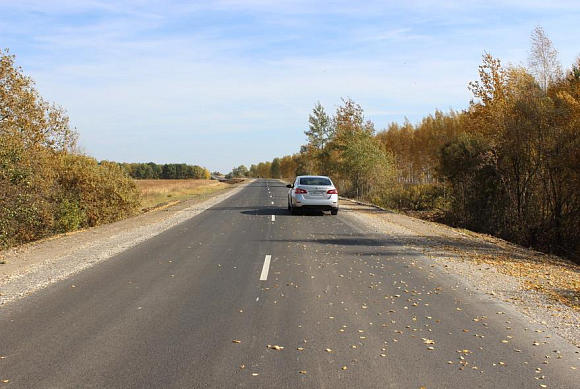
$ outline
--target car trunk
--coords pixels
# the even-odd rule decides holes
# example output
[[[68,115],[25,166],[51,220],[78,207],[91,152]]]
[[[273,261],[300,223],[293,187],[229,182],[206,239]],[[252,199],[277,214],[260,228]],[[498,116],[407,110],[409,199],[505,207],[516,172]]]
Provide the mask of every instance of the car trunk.
[[[301,188],[307,191],[307,192],[308,193],[303,195],[305,199],[310,199],[314,200],[319,199],[326,199],[330,198],[330,195],[326,193],[328,190],[333,189],[331,186],[324,186],[304,185],[300,185],[299,188]]]

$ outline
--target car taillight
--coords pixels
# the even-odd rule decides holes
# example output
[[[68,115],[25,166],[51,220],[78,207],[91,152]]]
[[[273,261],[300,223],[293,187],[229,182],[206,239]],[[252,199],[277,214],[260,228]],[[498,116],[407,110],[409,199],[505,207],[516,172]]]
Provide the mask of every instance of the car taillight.
[[[305,194],[308,192],[305,190],[300,188],[296,188],[298,189],[295,189],[295,194]]]
[[[338,194],[337,189],[330,189],[332,190],[328,190],[327,193],[328,194]]]

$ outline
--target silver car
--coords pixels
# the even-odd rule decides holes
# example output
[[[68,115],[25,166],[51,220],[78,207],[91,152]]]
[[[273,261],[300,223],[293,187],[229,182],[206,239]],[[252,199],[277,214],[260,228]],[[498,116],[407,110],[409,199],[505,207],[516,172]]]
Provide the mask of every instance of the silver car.
[[[336,188],[329,177],[323,176],[298,176],[293,184],[286,185],[290,189],[288,192],[288,209],[292,214],[296,214],[301,210],[330,211],[332,215],[337,215],[339,207],[338,202],[338,193]]]

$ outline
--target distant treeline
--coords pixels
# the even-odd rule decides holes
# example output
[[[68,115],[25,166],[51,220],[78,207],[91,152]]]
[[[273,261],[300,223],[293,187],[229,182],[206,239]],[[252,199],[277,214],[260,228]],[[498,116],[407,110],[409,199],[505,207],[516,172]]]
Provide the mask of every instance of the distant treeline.
[[[557,59],[557,51],[539,26],[533,33],[528,67],[511,65],[505,66],[497,59],[486,53],[479,69],[479,79],[468,85],[474,97],[465,111],[445,113],[438,111],[414,125],[407,121],[402,124],[393,123],[384,130],[375,132],[373,123],[365,119],[362,108],[348,98],[332,117],[327,115],[323,107],[318,103],[309,118],[308,141],[297,154],[254,165],[248,169],[239,166],[230,174],[269,177],[292,177],[298,174],[330,174],[343,194],[366,199],[387,207],[438,214],[442,221],[498,236],[525,245],[566,256],[580,262],[580,58],[567,71],[563,71]]]
[[[202,167],[197,165],[188,165],[184,163],[180,164],[158,164],[151,162],[147,163],[118,163],[129,176],[135,179],[210,179],[211,175],[208,169]]]
[[[77,135],[69,126],[69,120],[62,108],[44,101],[34,87],[33,81],[14,65],[14,57],[7,52],[0,50],[0,248],[36,240],[53,234],[106,223],[124,218],[138,211],[140,200],[134,181],[116,163],[108,162],[98,163],[95,159],[82,154],[76,150]]]

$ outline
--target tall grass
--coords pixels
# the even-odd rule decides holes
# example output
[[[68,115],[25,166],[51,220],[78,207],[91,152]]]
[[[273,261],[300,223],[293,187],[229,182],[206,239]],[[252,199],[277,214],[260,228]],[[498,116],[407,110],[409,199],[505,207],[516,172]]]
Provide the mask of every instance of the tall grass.
[[[141,199],[141,206],[145,209],[150,209],[169,202],[175,201],[179,201],[198,196],[211,193],[228,187],[228,184],[213,180],[198,179],[184,180],[136,180],[135,183]]]

